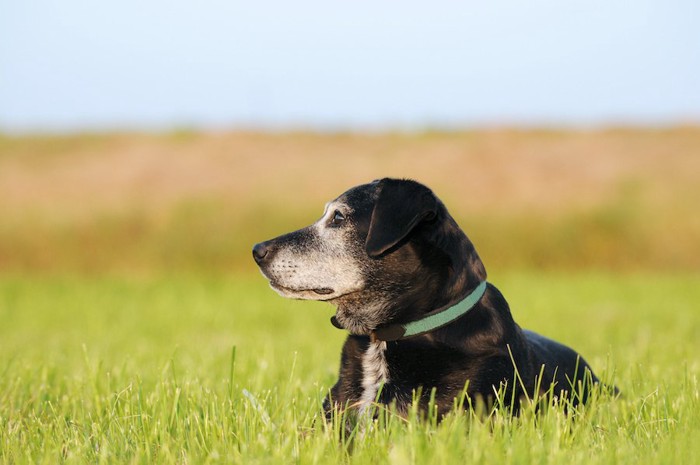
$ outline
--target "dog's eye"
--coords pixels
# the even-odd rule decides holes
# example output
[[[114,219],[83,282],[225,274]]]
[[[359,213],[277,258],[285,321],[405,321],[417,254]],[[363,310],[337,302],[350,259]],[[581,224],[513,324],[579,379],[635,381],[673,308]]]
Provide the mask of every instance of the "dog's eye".
[[[336,210],[333,215],[332,220],[331,218],[330,224],[336,226],[341,224],[345,219],[344,215],[340,212],[341,211]]]

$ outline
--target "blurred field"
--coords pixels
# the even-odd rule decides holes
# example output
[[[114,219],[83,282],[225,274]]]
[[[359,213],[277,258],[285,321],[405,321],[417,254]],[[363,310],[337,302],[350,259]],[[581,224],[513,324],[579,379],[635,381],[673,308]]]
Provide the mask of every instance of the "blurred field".
[[[307,224],[320,216],[325,202],[353,185],[386,176],[414,178],[432,187],[472,238],[489,268],[578,268],[700,270],[700,219],[696,205],[700,195],[700,127],[657,130],[604,130],[583,132],[498,130],[448,133],[390,134],[314,134],[198,133],[184,131],[159,135],[130,134],[62,136],[0,137],[0,270],[119,272],[173,270],[254,271],[248,252],[253,243]]]
[[[700,404],[697,336],[700,332],[700,220],[696,204],[700,196],[700,127],[659,130],[613,130],[582,132],[518,131],[511,130],[409,134],[302,134],[200,133],[86,135],[59,137],[0,137],[0,463],[331,463],[634,464],[693,463],[700,452]],[[384,176],[412,177],[432,186],[474,241],[494,283],[506,294],[518,323],[577,348],[605,380],[620,386],[623,399],[599,398],[572,417],[557,409],[513,419],[499,411],[487,422],[472,414],[454,414],[441,424],[386,414],[382,427],[370,429],[350,453],[338,443],[337,426],[319,422],[320,403],[336,376],[343,333],[329,325],[330,305],[290,301],[273,294],[249,257],[253,243],[310,223],[322,213],[324,203],[351,186]]]

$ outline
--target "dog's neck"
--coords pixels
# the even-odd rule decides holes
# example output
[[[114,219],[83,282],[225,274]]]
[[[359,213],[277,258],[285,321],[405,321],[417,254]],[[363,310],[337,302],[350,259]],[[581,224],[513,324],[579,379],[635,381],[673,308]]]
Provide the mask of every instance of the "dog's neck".
[[[465,291],[457,292],[453,289],[440,295],[447,296],[428,305],[413,302],[407,305],[414,311],[400,322],[384,323],[391,320],[385,317],[372,321],[366,319],[369,314],[375,316],[387,313],[387,307],[380,305],[370,311],[364,306],[361,313],[351,306],[339,304],[337,313],[331,318],[331,322],[336,328],[347,330],[352,334],[361,335],[369,335],[373,341],[391,341],[426,333],[447,325],[464,315],[477,305],[487,290],[487,284],[485,280]],[[468,280],[463,280],[463,285],[467,285]]]
[[[454,321],[468,313],[482,298],[487,288],[487,282],[483,281],[475,288],[463,299],[454,305],[436,310],[419,319],[406,323],[380,326],[371,332],[370,336],[373,341],[394,341],[400,339],[424,334],[444,326]]]

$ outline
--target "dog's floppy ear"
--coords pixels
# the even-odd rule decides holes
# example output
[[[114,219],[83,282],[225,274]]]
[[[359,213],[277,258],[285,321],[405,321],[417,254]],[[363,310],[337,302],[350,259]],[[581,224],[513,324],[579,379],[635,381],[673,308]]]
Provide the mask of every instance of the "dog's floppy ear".
[[[390,179],[384,179],[379,182],[379,193],[373,209],[369,230],[365,245],[367,254],[373,258],[382,254],[395,245],[409,234],[421,221],[435,217],[437,210],[437,200],[430,189],[414,181]]]

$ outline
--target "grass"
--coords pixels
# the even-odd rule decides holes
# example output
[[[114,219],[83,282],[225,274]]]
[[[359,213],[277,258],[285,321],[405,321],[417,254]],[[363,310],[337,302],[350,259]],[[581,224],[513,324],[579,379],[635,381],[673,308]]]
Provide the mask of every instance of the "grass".
[[[700,360],[696,354],[700,323],[700,217],[696,213],[700,191],[700,127],[662,129],[616,129],[589,131],[501,130],[402,134],[319,134],[191,133],[0,137],[0,463],[272,463],[322,463],[647,464],[700,463]],[[330,326],[331,306],[284,300],[269,290],[250,259],[251,244],[308,224],[320,214],[324,203],[350,186],[385,176],[417,178],[434,189],[475,243],[494,283],[506,294],[519,324],[577,348],[605,381],[619,385],[623,399],[599,398],[569,417],[556,407],[514,419],[497,410],[489,418],[457,411],[438,424],[433,417],[404,419],[386,411],[350,445],[339,442],[340,425],[320,421],[321,402],[336,379],[343,333]]]
[[[260,276],[179,274],[144,277],[127,277],[5,274],[0,281],[0,462],[7,463],[472,463],[524,464],[557,463],[692,463],[700,454],[700,398],[695,340],[700,331],[697,303],[700,299],[700,276],[693,274],[532,273],[523,270],[490,277],[509,297],[516,319],[523,325],[578,348],[604,379],[615,382],[624,392],[623,399],[598,398],[573,418],[555,407],[537,416],[527,413],[515,420],[498,411],[489,422],[467,413],[452,414],[442,423],[386,415],[380,427],[366,429],[362,438],[354,440],[352,452],[340,445],[333,428],[319,420],[321,402],[335,377],[343,334],[327,323],[332,309],[325,304],[287,301],[270,291]]]

